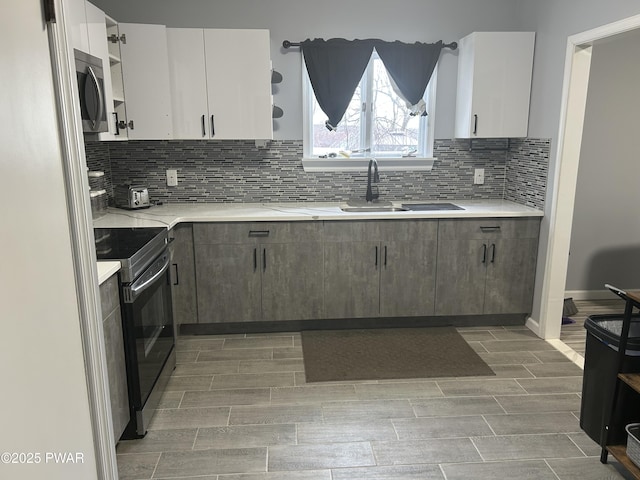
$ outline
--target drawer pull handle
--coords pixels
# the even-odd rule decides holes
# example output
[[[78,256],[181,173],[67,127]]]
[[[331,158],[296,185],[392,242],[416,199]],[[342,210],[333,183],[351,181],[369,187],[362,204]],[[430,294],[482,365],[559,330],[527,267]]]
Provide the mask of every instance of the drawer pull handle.
[[[499,231],[501,227],[499,226],[481,226],[480,228],[482,232],[488,232]]]
[[[268,237],[270,232],[268,231],[270,230],[250,230],[249,235],[249,237]]]

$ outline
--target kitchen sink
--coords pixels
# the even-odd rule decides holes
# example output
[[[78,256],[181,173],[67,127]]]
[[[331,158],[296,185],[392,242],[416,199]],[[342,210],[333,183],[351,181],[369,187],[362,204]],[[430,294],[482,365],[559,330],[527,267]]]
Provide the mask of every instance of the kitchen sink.
[[[402,204],[402,207],[407,210],[414,211],[432,211],[455,210],[465,210],[463,208],[451,203],[422,203],[418,204]]]
[[[345,212],[387,212],[406,211],[410,209],[404,207],[390,206],[380,206],[376,205],[366,206],[353,206],[341,207],[341,210]]]

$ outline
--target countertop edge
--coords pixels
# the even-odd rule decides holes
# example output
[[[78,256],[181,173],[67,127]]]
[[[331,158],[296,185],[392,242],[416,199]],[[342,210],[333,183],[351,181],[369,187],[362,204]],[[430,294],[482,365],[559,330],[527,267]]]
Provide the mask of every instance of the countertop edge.
[[[543,211],[516,203],[502,200],[456,201],[457,205],[464,206],[463,210],[382,212],[344,212],[340,210],[340,203],[260,204],[167,204],[153,207],[149,209],[132,211],[109,208],[106,215],[94,221],[94,228],[131,227],[155,227],[162,226],[170,230],[180,223],[219,222],[310,221],[381,220],[492,218],[544,217]]]
[[[98,261],[97,266],[99,285],[101,285],[105,282],[115,274],[121,269],[121,263],[118,261]]]

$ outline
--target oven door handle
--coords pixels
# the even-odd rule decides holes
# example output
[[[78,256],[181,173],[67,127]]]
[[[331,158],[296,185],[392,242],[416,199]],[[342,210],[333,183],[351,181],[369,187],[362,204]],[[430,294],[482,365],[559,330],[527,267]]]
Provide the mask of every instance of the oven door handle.
[[[130,287],[130,296],[132,301],[148,288],[160,277],[166,272],[169,266],[170,260],[168,255],[165,255],[164,260],[160,267],[158,271],[149,278],[142,278],[138,281],[134,282]]]

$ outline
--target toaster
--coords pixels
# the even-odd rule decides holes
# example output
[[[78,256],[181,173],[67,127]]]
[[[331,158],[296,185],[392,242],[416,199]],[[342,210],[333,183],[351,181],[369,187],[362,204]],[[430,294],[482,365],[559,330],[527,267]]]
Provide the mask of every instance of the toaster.
[[[146,208],[150,207],[150,202],[148,190],[146,187],[137,185],[121,185],[114,188],[114,201],[116,207],[127,209],[133,209]]]

